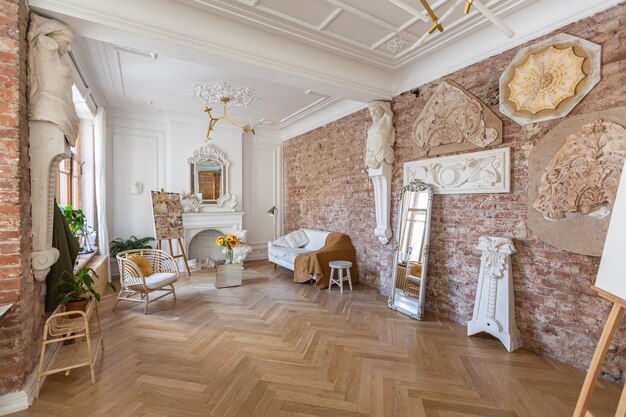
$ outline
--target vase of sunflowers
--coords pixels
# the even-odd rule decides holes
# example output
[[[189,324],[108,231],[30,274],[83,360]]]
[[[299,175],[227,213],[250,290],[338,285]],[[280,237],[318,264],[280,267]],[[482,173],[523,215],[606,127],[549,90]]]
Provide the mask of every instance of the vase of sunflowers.
[[[227,234],[226,236],[221,235],[217,237],[216,241],[217,245],[223,247],[223,253],[225,254],[225,258],[226,264],[232,264],[234,256],[233,249],[238,246],[241,242],[235,235],[231,234]]]

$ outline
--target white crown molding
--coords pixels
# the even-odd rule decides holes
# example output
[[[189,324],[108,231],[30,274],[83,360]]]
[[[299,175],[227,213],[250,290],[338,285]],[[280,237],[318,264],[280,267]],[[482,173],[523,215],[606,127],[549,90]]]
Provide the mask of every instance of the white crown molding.
[[[367,107],[367,103],[358,102],[347,100],[342,100],[331,105],[303,119],[280,131],[283,140],[287,140],[308,132],[361,110]]]

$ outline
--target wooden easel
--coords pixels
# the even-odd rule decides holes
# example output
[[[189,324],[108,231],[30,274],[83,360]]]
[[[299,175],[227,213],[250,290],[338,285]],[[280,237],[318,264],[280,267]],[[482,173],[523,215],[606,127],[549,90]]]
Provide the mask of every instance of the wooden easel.
[[[599,288],[592,286],[593,289],[602,297],[614,303],[592,359],[574,412],[573,417],[594,417],[587,411],[595,385],[611,342],[619,326],[626,304],[625,300]],[[615,417],[626,417],[626,385],[625,385],[620,398],[615,415]]]
[[[182,239],[178,238],[177,237],[177,241],[181,251],[181,255],[174,255],[173,246],[171,241],[175,239],[157,239],[157,249],[162,250],[162,241],[168,241],[170,254],[174,259],[183,258],[186,269],[189,276],[191,276],[190,268],[189,267],[185,252],[184,247],[182,243]]]

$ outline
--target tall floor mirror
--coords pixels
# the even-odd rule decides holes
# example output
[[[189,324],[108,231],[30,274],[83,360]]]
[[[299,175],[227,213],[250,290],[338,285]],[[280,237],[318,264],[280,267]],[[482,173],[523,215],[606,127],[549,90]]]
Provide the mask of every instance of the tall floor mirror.
[[[398,208],[398,223],[396,233],[397,242],[393,274],[393,283],[388,303],[390,308],[418,320],[423,319],[427,276],[427,271],[430,225],[433,191],[431,186],[419,180],[415,180],[402,188]]]

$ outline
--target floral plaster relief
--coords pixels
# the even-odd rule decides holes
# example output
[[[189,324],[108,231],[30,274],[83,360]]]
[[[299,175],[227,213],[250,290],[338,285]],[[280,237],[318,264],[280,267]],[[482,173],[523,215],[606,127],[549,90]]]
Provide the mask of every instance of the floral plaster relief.
[[[600,80],[600,46],[580,38],[564,33],[521,49],[501,76],[499,81],[500,97],[500,111],[521,125],[559,118],[567,115]]]
[[[443,81],[438,86],[435,92],[413,124],[413,140],[420,150],[420,156],[433,155],[464,150],[480,148],[496,145],[502,143],[502,122],[493,112],[474,96],[452,81]]]
[[[555,221],[565,218],[567,213],[579,212],[585,215],[613,204],[617,190],[626,152],[626,129],[618,124],[598,119],[585,125],[576,133],[568,136],[563,146],[553,158],[542,177],[537,198],[534,203],[534,208],[541,212],[546,219]]]
[[[595,256],[601,256],[610,216],[626,153],[626,128],[622,125],[626,119],[626,106],[613,109],[569,117],[551,130],[531,151],[529,157],[529,185],[528,226],[538,238],[556,247],[577,253]]]

